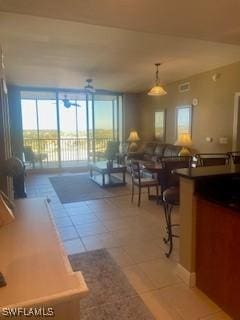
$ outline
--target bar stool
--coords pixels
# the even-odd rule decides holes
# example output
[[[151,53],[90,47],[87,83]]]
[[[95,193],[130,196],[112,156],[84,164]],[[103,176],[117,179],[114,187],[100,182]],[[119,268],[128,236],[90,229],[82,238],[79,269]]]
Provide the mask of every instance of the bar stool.
[[[169,244],[169,251],[164,254],[168,257],[170,256],[173,248],[173,238],[176,237],[180,237],[172,232],[172,228],[175,227],[179,226],[179,224],[172,224],[171,218],[172,210],[174,206],[179,206],[180,201],[179,200],[179,187],[175,186],[174,188],[174,186],[167,189],[163,192],[163,201],[165,217],[166,222],[167,238],[164,237],[163,240],[165,244]]]
[[[169,258],[172,252],[173,246],[173,237],[178,238],[179,236],[173,233],[173,228],[179,226],[179,224],[172,224],[172,211],[175,206],[179,206],[180,202],[179,176],[172,173],[172,170],[176,169],[185,168],[191,168],[192,158],[190,157],[178,157],[176,158],[172,158],[166,159],[162,161],[162,165],[165,170],[166,188],[163,192],[163,203],[166,225],[167,237],[164,237],[163,240],[165,244],[169,244],[169,250],[164,254]]]

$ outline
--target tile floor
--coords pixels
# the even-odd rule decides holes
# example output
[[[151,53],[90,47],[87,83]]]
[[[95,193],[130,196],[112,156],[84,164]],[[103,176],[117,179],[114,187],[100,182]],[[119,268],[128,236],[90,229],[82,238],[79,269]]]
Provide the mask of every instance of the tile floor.
[[[164,254],[166,248],[162,240],[165,234],[164,217],[162,207],[147,199],[146,193],[143,197],[141,207],[137,207],[136,202],[131,204],[130,195],[89,201],[71,203],[63,205],[59,200],[48,178],[51,174],[28,174],[26,181],[26,185],[28,197],[43,197],[51,199],[50,206],[60,237],[63,242],[66,252],[70,254],[103,248],[107,248],[112,257],[121,268],[134,288],[151,311],[157,320],[226,320],[230,318],[225,314],[218,307],[196,288],[188,288],[176,274],[178,258],[178,239],[175,240],[173,253],[170,259],[166,258]],[[178,221],[178,213],[177,208],[173,214],[175,221]]]

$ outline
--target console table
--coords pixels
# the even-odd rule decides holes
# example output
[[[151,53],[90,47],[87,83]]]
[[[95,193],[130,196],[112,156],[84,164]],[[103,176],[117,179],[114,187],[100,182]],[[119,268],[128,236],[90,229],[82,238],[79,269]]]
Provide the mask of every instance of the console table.
[[[54,319],[62,320],[71,319],[80,319],[80,307],[79,305],[80,299],[89,291],[82,276],[81,272],[73,272],[63,248],[60,242],[53,222],[50,215],[47,202],[43,199],[25,199],[16,201],[15,220],[11,223],[0,228],[0,270],[3,274],[8,285],[0,288],[0,309],[8,307],[10,308],[23,307],[29,308],[34,307],[49,307],[53,308],[55,315]]]

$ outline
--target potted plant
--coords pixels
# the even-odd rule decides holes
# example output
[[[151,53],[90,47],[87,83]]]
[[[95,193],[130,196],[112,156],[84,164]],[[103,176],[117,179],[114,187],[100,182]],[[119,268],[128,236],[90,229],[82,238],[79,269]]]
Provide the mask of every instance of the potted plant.
[[[120,142],[118,141],[109,141],[107,145],[107,147],[105,152],[105,156],[107,159],[108,160],[107,165],[110,169],[113,165],[113,160],[115,160],[117,155],[119,152],[119,146]]]

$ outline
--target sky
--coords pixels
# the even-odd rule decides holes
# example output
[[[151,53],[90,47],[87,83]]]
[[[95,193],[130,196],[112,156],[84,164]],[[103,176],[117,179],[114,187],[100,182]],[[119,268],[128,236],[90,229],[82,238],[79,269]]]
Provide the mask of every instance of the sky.
[[[57,122],[56,105],[55,100],[38,100],[38,106],[39,128],[41,130],[57,130]],[[95,101],[95,129],[112,129],[112,101]],[[22,110],[23,130],[36,130],[37,126],[36,105],[35,100],[22,99]],[[62,101],[60,99],[59,103],[60,119],[60,131],[76,131],[76,107],[65,108]],[[78,125],[79,131],[86,131],[87,124],[86,115],[86,101],[78,101],[81,107],[77,107],[77,111]],[[90,124],[90,130],[93,126]],[[91,111],[90,113],[90,119],[91,117]]]

